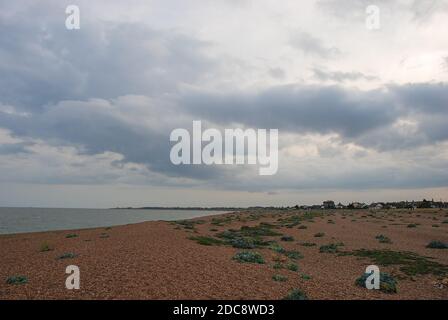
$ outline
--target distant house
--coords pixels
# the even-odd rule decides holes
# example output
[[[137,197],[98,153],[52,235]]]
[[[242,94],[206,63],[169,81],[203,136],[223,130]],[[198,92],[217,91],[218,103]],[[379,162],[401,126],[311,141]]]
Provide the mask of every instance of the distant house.
[[[369,208],[372,209],[376,210],[380,210],[384,208],[384,205],[381,203],[373,203],[371,204],[370,204]]]
[[[324,201],[322,207],[324,209],[335,209],[336,207],[335,202],[331,200],[326,200],[328,201]]]
[[[348,208],[353,209],[361,209],[368,208],[368,206],[366,204],[357,202],[352,202],[354,203],[349,204]]]

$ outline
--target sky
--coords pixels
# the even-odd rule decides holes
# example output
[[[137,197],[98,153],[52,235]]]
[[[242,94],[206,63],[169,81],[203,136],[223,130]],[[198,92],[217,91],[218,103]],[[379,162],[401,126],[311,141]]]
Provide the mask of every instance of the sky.
[[[127,0],[0,1],[0,206],[82,207],[101,208],[120,206],[232,206],[313,204],[329,199],[344,203],[422,199],[448,200],[448,0],[318,0],[314,1],[234,0]],[[170,132],[177,127],[191,130],[193,120],[200,120],[205,128],[279,129],[279,171],[273,176],[260,176],[254,165],[174,165],[170,160]],[[68,30],[65,26],[67,5],[78,5],[80,12],[80,29]],[[365,21],[371,17],[366,8],[374,4],[379,10],[379,29],[368,28]]]

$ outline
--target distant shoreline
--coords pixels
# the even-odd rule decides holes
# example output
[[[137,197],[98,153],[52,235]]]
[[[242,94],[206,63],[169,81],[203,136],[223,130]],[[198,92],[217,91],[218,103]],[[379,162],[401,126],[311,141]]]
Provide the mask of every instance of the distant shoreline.
[[[174,207],[116,207],[112,208],[108,208],[108,209],[113,210],[174,210],[205,211],[236,211],[254,209],[252,208],[247,208],[225,207]]]

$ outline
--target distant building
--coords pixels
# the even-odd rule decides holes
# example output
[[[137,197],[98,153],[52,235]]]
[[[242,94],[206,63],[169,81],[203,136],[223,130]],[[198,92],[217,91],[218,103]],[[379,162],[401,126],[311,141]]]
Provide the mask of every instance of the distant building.
[[[335,209],[336,207],[335,202],[331,200],[328,200],[323,202],[323,209]]]
[[[372,203],[369,207],[372,209],[376,210],[380,210],[384,208],[383,204],[381,203]]]
[[[366,204],[357,202],[352,202],[354,203],[349,204],[348,208],[353,209],[361,209],[368,208],[368,206]]]

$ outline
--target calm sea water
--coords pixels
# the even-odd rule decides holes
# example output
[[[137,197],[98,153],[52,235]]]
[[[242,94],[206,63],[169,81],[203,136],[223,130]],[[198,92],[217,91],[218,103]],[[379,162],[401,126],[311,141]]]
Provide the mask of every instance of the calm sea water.
[[[110,209],[68,209],[46,208],[0,208],[0,234],[5,234],[31,232],[57,230],[89,228],[119,225],[149,221],[155,221],[160,220],[171,221],[224,213],[225,212],[213,211],[183,210],[150,210]]]

